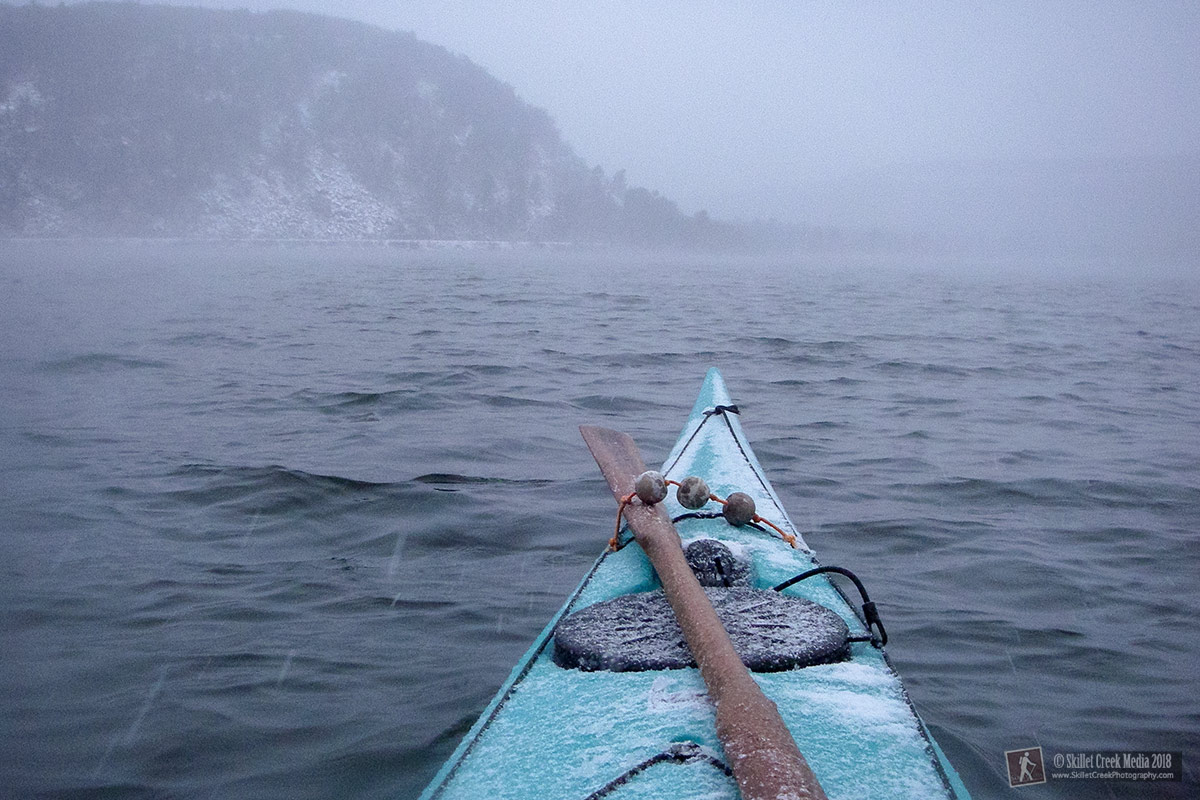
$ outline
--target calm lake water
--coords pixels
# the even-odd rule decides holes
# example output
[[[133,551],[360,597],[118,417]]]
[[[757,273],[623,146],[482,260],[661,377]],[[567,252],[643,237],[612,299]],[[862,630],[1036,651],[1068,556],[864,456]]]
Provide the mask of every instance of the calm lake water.
[[[576,428],[595,421],[633,433],[650,464],[666,457],[709,365],[722,369],[756,450],[795,521],[824,562],[848,566],[865,579],[893,639],[888,648],[917,706],[977,797],[1194,797],[1200,774],[1200,540],[1200,279],[1038,272],[1030,265],[781,262],[541,252],[413,252],[394,249],[5,244],[0,251],[0,795],[126,798],[414,798],[605,544],[615,509]],[[1003,751],[1039,744],[1049,753],[1120,749],[1184,751],[1183,783],[1060,782],[1008,790]]]

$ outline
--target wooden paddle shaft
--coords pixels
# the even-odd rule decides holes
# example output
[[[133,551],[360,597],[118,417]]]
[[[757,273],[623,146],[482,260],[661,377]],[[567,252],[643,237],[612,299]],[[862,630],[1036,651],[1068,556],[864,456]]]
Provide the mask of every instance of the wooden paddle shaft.
[[[625,507],[625,516],[639,544],[655,568],[716,709],[716,730],[744,800],[786,800],[806,798],[825,800],[825,795],[773,703],[762,692],[738,656],[729,637],[706,594],[687,563],[676,531],[662,504],[647,507],[636,500]],[[581,432],[617,500],[632,492],[635,478],[646,469],[635,443],[628,435],[601,427],[581,426]]]

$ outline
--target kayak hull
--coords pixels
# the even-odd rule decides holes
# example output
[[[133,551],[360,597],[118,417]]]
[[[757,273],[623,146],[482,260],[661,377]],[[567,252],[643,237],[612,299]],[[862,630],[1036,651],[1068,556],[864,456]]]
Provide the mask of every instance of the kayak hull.
[[[553,632],[561,619],[573,611],[621,596],[660,588],[652,566],[637,545],[627,543],[617,551],[602,554],[557,615],[547,625],[422,796],[422,800],[461,798],[738,798],[737,786],[729,773],[715,730],[715,714],[696,668],[626,672],[568,670],[553,663]],[[966,798],[969,794],[915,710],[897,674],[846,596],[823,574],[783,590],[826,607],[842,618],[853,637],[846,660],[777,672],[754,673],[755,680],[775,705],[829,798],[901,797]],[[751,449],[721,376],[710,369],[686,426],[662,469],[669,479],[700,474],[719,497],[739,490],[753,496],[759,514],[797,537],[795,549],[769,528],[733,527],[719,517],[689,517],[671,495],[666,502],[683,542],[715,537],[751,565],[753,585],[767,589],[817,565],[814,556],[792,524]]]

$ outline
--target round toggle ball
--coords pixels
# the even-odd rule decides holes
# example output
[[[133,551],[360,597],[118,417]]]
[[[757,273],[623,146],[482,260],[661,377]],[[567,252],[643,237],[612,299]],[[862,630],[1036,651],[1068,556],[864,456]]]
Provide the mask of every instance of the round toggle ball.
[[[642,503],[649,506],[661,502],[667,495],[667,486],[663,475],[657,471],[647,470],[637,477],[634,487],[636,494]]]
[[[748,495],[741,492],[734,492],[728,496],[727,501],[722,513],[726,520],[731,524],[737,526],[742,526],[752,521],[756,513],[754,500]]]
[[[704,506],[710,499],[710,491],[705,481],[697,476],[688,476],[681,482],[677,491],[677,499],[681,506],[690,509],[698,509]]]

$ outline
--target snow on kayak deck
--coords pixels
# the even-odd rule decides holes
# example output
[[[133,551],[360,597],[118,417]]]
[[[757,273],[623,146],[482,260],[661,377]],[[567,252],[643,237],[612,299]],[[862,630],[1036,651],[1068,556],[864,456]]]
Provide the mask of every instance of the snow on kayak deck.
[[[870,644],[859,644],[853,661],[805,668],[802,680],[789,680],[786,673],[754,675],[764,691],[779,707],[784,719],[829,798],[941,798],[948,794],[941,775],[934,764],[935,757],[919,726],[897,678]]]
[[[557,619],[549,625],[422,798],[541,798],[582,800],[680,742],[691,742],[716,759],[724,759],[715,731],[715,715],[697,669],[635,672],[583,671],[554,665],[551,638]],[[830,800],[872,797],[921,798],[966,797],[966,790],[927,734],[883,652],[867,642],[856,642],[847,661],[753,676],[779,711]],[[731,402],[718,373],[711,370],[684,431],[663,468],[670,479],[699,474],[720,497],[740,490],[753,497],[759,514],[787,530],[795,531],[742,433],[736,415],[704,413]],[[751,585],[766,589],[811,568],[817,562],[797,534],[799,549],[792,549],[774,532],[729,526],[723,519],[688,518],[676,523],[683,543],[706,537],[723,541],[736,557],[751,564]],[[739,796],[735,782],[713,758],[695,758],[685,762],[659,761],[605,792],[605,798],[703,798],[730,800]],[[564,611],[573,611],[621,595],[661,588],[651,565],[638,545],[632,544],[602,557]],[[852,636],[870,635],[845,598],[823,574],[784,590],[830,608],[846,622]],[[665,503],[672,517],[685,513],[672,494]]]
[[[715,716],[697,669],[634,673],[588,672],[560,669],[543,653],[478,740],[439,798],[583,798],[676,742],[698,742],[720,758],[721,748],[715,736]],[[754,677],[775,702],[830,799],[871,797],[945,797],[945,789],[931,762],[932,757],[898,685],[879,657]],[[659,764],[632,778],[611,796],[623,798],[739,797],[733,780],[705,761],[685,764]],[[682,795],[678,781],[685,781],[696,790]],[[670,792],[660,781],[669,780]]]
[[[581,800],[677,742],[694,742],[723,758],[715,732],[715,716],[697,669],[616,673],[564,669],[553,664],[548,640],[552,625],[531,651],[532,667],[514,675],[515,684],[498,709],[466,737],[472,744],[436,798],[557,798]],[[753,676],[776,705],[830,799],[871,797],[940,798],[949,796],[933,753],[895,675],[880,651],[867,643],[854,643],[849,661]],[[812,566],[811,556],[759,531],[731,528],[722,519],[683,520],[678,526],[684,539],[720,535],[738,557],[753,560],[755,585],[771,585]],[[730,799],[739,797],[734,781],[711,763],[701,760],[684,763],[656,763],[605,796],[620,798],[700,797]],[[620,595],[658,588],[659,584],[644,553],[634,544],[604,557],[581,588],[571,611]],[[838,592],[822,577],[788,589],[837,611],[855,633],[864,633],[862,625]]]

